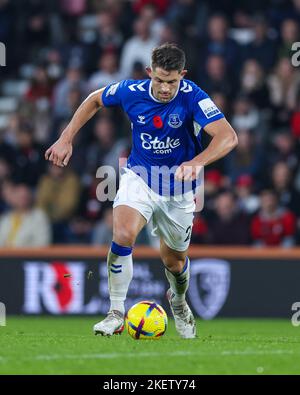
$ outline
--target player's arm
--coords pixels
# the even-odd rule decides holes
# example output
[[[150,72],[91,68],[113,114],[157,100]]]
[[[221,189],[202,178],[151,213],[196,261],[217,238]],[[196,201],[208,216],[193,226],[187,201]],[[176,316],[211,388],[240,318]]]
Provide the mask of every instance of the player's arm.
[[[73,139],[80,129],[89,119],[93,117],[98,110],[103,106],[102,95],[105,88],[101,88],[101,89],[91,93],[83,102],[78,108],[74,114],[70,122],[64,130],[58,140],[46,151],[45,155],[45,159],[50,161],[54,164],[58,166],[63,167],[67,165],[72,154],[72,147]]]
[[[194,180],[198,175],[202,166],[205,166],[223,157],[231,151],[238,143],[238,139],[234,130],[225,118],[220,119],[206,125],[204,129],[208,134],[212,136],[212,139],[206,149],[190,161],[182,163],[178,168],[175,175],[178,180]]]
[[[213,138],[205,150],[195,157],[194,160],[200,164],[200,165],[205,166],[223,157],[236,147],[238,143],[238,139],[236,133],[228,121],[224,118],[223,118],[209,124],[205,126],[204,130]]]

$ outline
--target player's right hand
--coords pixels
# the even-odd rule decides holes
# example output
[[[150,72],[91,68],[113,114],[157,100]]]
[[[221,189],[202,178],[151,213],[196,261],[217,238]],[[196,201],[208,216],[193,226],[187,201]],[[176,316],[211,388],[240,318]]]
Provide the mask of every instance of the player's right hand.
[[[64,138],[59,138],[45,153],[45,159],[60,167],[65,167],[68,163],[73,151],[72,143],[63,139]]]

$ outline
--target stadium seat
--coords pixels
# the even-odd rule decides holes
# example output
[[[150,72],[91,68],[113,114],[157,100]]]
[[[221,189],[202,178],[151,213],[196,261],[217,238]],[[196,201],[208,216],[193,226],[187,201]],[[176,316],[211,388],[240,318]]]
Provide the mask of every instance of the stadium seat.
[[[17,98],[13,97],[4,97],[0,98],[0,114],[3,113],[9,113],[13,112],[17,110],[18,102]]]
[[[24,95],[27,90],[29,86],[29,82],[25,80],[6,80],[2,85],[2,94],[5,96],[10,96],[19,97]]]

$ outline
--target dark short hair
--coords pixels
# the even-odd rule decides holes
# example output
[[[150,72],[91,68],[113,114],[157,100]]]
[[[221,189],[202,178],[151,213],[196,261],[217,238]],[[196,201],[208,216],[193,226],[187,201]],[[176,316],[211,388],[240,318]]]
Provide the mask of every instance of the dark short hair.
[[[161,68],[167,71],[182,71],[185,66],[186,59],[184,51],[175,44],[169,43],[165,43],[160,46],[153,49],[152,54],[152,59],[151,65],[154,70],[157,67]]]
[[[260,197],[264,196],[265,195],[272,195],[278,202],[279,197],[275,190],[271,188],[267,188],[269,187],[261,189],[259,195],[260,193]]]

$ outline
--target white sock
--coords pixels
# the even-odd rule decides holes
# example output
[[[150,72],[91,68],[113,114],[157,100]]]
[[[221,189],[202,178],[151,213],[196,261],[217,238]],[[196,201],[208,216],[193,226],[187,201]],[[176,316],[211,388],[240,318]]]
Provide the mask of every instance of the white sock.
[[[185,299],[185,295],[189,285],[190,271],[190,262],[188,257],[186,257],[186,262],[183,269],[181,273],[172,274],[166,267],[165,272],[166,276],[170,284],[171,289],[175,295],[172,301],[175,305],[177,304],[181,304]]]
[[[120,256],[112,253],[110,249],[107,259],[108,278],[108,282],[111,305],[110,303],[110,310],[117,310],[125,314],[124,300],[125,301],[128,289],[133,276],[133,267],[132,254],[124,256]]]

